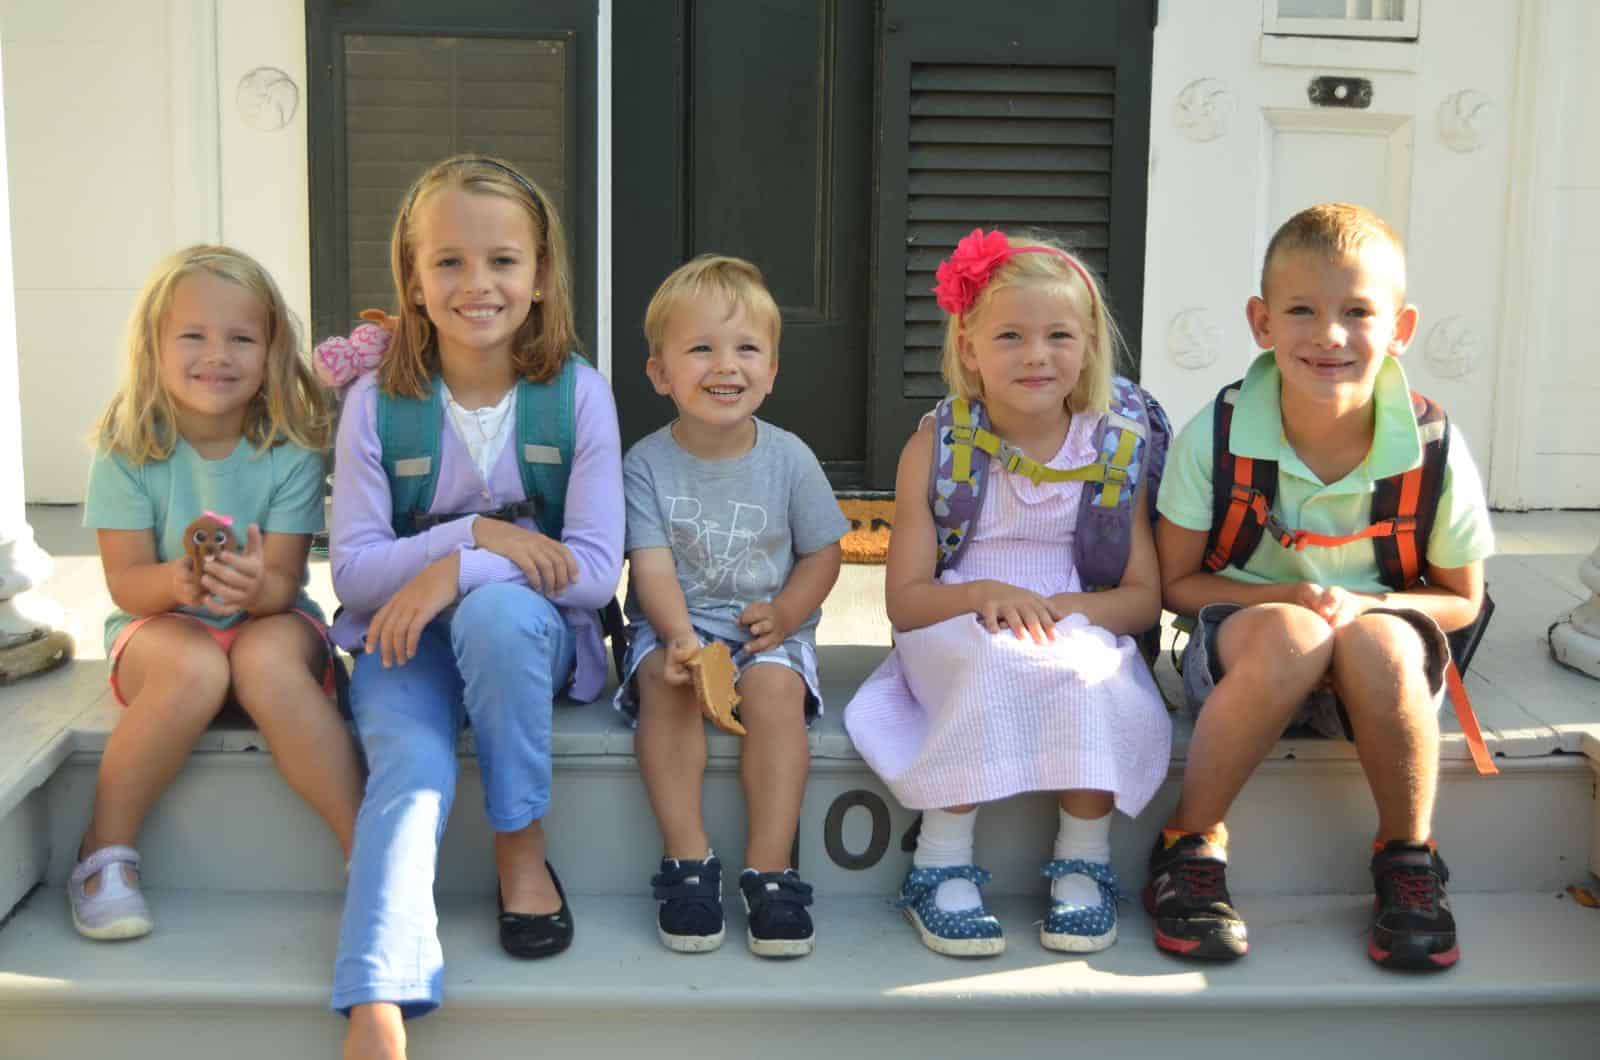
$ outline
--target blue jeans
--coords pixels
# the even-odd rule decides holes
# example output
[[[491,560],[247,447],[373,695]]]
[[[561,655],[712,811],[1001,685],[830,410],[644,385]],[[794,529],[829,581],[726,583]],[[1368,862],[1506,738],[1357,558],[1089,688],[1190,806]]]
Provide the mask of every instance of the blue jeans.
[[[358,817],[335,968],[332,1007],[340,1013],[365,1002],[395,1002],[407,1017],[424,1014],[441,1004],[443,966],[433,893],[438,849],[456,791],[458,734],[467,719],[474,729],[489,823],[496,832],[516,832],[546,814],[551,786],[551,727],[553,694],[566,684],[574,664],[575,638],[554,605],[525,586],[501,582],[476,589],[425,628],[413,660],[385,670],[377,654],[358,655],[351,686],[351,709],[370,772]]]

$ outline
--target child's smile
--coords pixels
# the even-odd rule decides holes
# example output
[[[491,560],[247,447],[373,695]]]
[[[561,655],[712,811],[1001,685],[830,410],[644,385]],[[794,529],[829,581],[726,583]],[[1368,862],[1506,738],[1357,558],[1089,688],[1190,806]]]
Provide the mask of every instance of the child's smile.
[[[1247,312],[1257,343],[1273,350],[1286,387],[1311,398],[1336,400],[1340,405],[1362,406],[1371,400],[1376,379],[1385,357],[1400,355],[1415,329],[1416,311],[1401,304],[1403,297],[1398,263],[1377,248],[1342,261],[1307,252],[1289,252],[1271,266],[1267,297],[1252,299]]]
[[[159,364],[161,383],[177,407],[179,431],[191,440],[236,435],[241,430],[247,405],[264,384],[268,326],[267,312],[255,293],[207,272],[195,272],[178,281],[160,333]]]
[[[731,431],[743,428],[771,392],[777,369],[776,354],[768,331],[754,323],[743,309],[701,299],[687,301],[672,314],[658,354],[647,361],[647,372],[658,393],[672,398],[682,422],[691,430]]]
[[[969,322],[962,336],[962,364],[982,380],[983,398],[991,413],[1013,411],[1027,415],[1066,415],[1066,401],[1077,384],[1083,366],[1087,328],[1067,295],[1043,287],[1009,286],[996,291],[982,312]]]
[[[538,281],[539,261],[532,223],[519,203],[496,195],[448,188],[426,199],[420,208],[418,241],[415,252],[417,289],[413,292],[438,334],[441,356],[474,353],[509,357],[514,337],[530,314]]]

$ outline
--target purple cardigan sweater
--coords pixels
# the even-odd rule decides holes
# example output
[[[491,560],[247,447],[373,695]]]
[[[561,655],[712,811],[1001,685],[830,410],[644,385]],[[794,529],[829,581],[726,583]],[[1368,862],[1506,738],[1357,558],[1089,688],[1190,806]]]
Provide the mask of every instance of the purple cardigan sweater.
[[[456,551],[460,554],[459,592],[463,595],[481,585],[506,581],[528,584],[514,562],[473,545],[473,516],[442,523],[414,536],[396,539],[391,523],[391,495],[382,464],[376,429],[376,372],[355,381],[345,397],[336,445],[337,461],[330,532],[333,582],[344,609],[331,630],[335,643],[349,651],[360,650],[368,623],[377,610],[427,565]],[[607,679],[606,655],[596,613],[614,595],[621,572],[624,518],[618,421],[610,386],[596,370],[580,361],[575,382],[575,435],[562,538],[577,560],[579,578],[561,593],[550,596],[576,634],[576,665],[567,693],[584,703],[597,698]],[[525,498],[514,439],[502,450],[487,484],[473,464],[468,449],[450,426],[442,428],[439,476],[431,513],[489,510]]]

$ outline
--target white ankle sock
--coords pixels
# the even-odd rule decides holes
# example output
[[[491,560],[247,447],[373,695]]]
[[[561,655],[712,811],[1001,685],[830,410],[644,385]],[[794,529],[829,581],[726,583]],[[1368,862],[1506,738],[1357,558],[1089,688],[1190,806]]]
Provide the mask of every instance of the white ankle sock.
[[[912,863],[919,868],[949,867],[973,863],[974,834],[977,810],[959,814],[941,810],[926,810],[923,815],[917,846]],[[934,892],[937,909],[947,912],[981,906],[981,897],[975,884],[964,878],[943,881]]]
[[[1088,819],[1075,817],[1060,808],[1059,813],[1059,828],[1054,848],[1054,858],[1059,859],[1078,859],[1107,865],[1110,860],[1109,832],[1112,814],[1108,812],[1100,818]],[[1057,901],[1076,907],[1097,907],[1101,901],[1098,884],[1087,876],[1075,873],[1054,881],[1051,889],[1052,897]]]

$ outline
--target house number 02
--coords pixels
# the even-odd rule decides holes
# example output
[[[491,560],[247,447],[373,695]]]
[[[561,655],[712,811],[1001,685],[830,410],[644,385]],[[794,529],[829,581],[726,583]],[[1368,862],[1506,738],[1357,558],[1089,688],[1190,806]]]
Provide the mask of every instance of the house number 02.
[[[841,868],[852,870],[866,870],[877,864],[887,850],[891,833],[891,820],[889,810],[883,799],[875,793],[864,789],[852,789],[837,796],[828,809],[824,823],[824,846],[831,860]],[[865,849],[858,853],[851,852],[844,843],[843,832],[844,819],[849,811],[857,806],[866,809],[871,818],[871,834]]]

